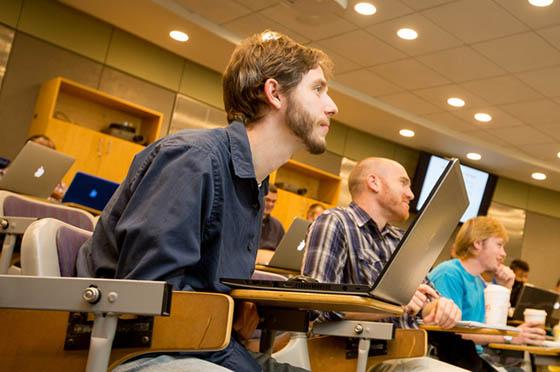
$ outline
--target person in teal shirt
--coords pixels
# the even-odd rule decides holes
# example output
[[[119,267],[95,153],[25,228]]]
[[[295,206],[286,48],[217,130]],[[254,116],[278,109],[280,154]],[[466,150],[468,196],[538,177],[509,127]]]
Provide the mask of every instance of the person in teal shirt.
[[[503,264],[506,256],[505,245],[508,240],[508,234],[501,222],[494,218],[486,216],[479,216],[465,222],[457,234],[454,244],[456,258],[438,265],[428,276],[438,291],[444,296],[453,300],[462,312],[462,320],[485,322],[485,310],[484,293],[485,283],[481,277],[482,272],[493,272],[496,283],[511,289],[516,276],[511,269]],[[482,354],[482,346],[491,343],[541,344],[545,336],[544,330],[534,323],[524,323],[518,327],[520,331],[517,336],[485,335],[475,334],[461,335],[462,339],[473,341],[477,346],[477,353]],[[448,363],[460,365],[453,360],[443,360]],[[491,363],[496,361],[490,360],[483,355],[484,359]]]

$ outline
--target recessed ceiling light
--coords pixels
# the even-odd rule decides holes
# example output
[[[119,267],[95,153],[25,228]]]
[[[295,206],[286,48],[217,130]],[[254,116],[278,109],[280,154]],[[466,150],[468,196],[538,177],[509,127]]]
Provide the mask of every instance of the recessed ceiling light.
[[[448,99],[447,102],[450,106],[457,107],[462,107],[465,105],[465,101],[463,99],[456,97],[452,97]]]
[[[474,117],[477,121],[482,122],[489,122],[492,120],[492,116],[486,113],[479,112],[474,115]]]
[[[397,35],[402,39],[409,40],[413,40],[417,38],[418,37],[418,33],[414,30],[409,28],[402,28],[397,31]]]
[[[481,155],[477,153],[471,152],[472,153],[467,153],[466,156],[468,159],[476,161],[480,160],[482,157]]]
[[[544,7],[548,6],[552,4],[554,0],[528,0],[529,3],[534,6],[540,7]]]
[[[181,31],[176,30],[169,32],[169,36],[173,39],[180,42],[185,42],[189,40],[189,36],[185,33]]]
[[[371,15],[375,14],[377,9],[376,8],[373,4],[366,2],[361,2],[356,4],[355,3],[354,10],[358,13],[364,15]]]
[[[400,135],[406,137],[413,137],[415,134],[416,133],[412,130],[408,129],[401,129],[399,132]]]
[[[543,173],[539,172],[536,172],[532,173],[532,178],[536,180],[544,180],[548,177]]]

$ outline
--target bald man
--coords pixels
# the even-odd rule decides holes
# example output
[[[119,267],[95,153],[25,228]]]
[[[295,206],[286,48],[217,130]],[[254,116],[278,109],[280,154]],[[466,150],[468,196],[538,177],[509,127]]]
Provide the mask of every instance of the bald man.
[[[323,213],[311,226],[306,239],[306,252],[302,270],[302,274],[313,277],[321,282],[345,283],[373,285],[394,251],[402,237],[403,231],[390,223],[406,221],[409,216],[409,203],[414,197],[410,187],[411,182],[405,169],[397,162],[382,158],[366,158],[358,163],[350,174],[348,182],[352,201],[348,207],[331,209]],[[416,327],[414,316],[421,312],[425,322],[431,322],[446,328],[453,327],[461,317],[461,312],[451,300],[441,297],[429,284],[421,284],[410,302],[405,306],[406,314],[400,321],[401,327]],[[371,314],[352,314],[347,313],[344,318],[375,319]],[[328,313],[325,317],[338,317],[338,315]]]

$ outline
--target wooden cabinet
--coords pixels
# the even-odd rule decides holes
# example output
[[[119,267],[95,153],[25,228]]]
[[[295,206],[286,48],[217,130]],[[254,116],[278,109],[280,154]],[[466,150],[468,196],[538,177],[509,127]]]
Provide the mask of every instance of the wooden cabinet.
[[[286,230],[295,217],[306,218],[306,213],[309,207],[315,203],[320,203],[326,208],[331,208],[336,206],[339,197],[341,181],[340,177],[294,160],[290,160],[270,176],[270,183],[275,185],[279,188],[278,193],[278,199],[272,214],[275,218],[279,219]]]
[[[76,161],[63,179],[68,185],[77,171],[85,172],[120,183],[124,179],[135,154],[144,148],[144,144],[154,142],[159,136],[163,115],[160,113],[63,78],[58,77],[43,84],[36,102],[35,111],[29,135],[44,134],[53,140],[58,150],[74,157]],[[110,123],[125,123],[134,128],[137,139],[143,138],[140,144],[101,132],[107,129]]]

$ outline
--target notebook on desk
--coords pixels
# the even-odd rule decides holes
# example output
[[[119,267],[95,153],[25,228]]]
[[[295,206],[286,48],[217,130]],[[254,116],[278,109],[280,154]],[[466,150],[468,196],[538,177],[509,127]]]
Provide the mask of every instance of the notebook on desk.
[[[45,146],[29,141],[28,141],[20,151],[0,180],[0,189],[11,191],[18,193],[44,198],[48,198],[52,193],[56,186],[74,162],[74,158]]]
[[[305,240],[307,230],[311,222],[301,218],[295,218],[280,242],[267,266],[278,268],[291,270],[299,272],[301,269],[301,264],[304,256]]]
[[[373,286],[325,283],[315,283],[286,281],[282,282],[240,279],[222,278],[221,282],[233,288],[260,289],[355,295],[366,296],[399,305],[408,303],[421,283],[453,232],[469,203],[459,161],[455,159],[451,160],[438,180],[416,218],[405,233],[399,244],[377,279]]]
[[[63,199],[63,203],[71,203],[88,207],[97,211],[102,211],[120,184],[108,180],[81,172],[77,172],[68,189]]]

